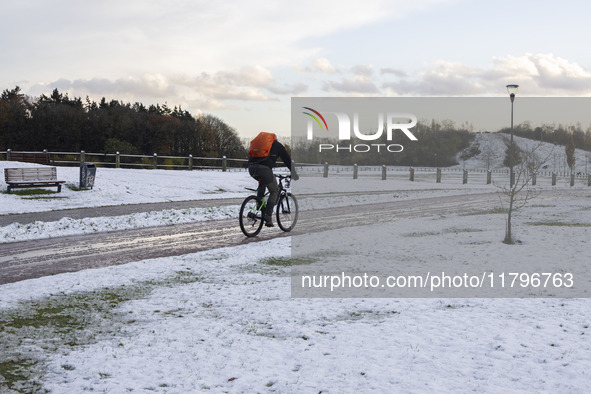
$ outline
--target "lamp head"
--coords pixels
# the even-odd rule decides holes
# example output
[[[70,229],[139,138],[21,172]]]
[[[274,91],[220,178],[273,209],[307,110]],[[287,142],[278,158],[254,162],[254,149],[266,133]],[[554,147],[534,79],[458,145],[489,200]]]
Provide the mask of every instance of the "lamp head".
[[[509,94],[512,99],[514,98],[518,90],[519,85],[515,84],[508,84],[510,85],[506,85],[507,90]]]

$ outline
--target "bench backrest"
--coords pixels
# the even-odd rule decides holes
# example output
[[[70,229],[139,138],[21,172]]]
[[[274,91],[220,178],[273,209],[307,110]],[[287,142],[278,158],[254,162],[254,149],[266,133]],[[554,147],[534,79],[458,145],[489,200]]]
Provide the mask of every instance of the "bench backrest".
[[[5,180],[8,184],[10,182],[27,181],[46,180],[48,181],[53,180],[57,180],[57,172],[56,167],[36,167],[32,168],[4,168],[5,176]]]
[[[14,161],[27,162],[31,163],[46,164],[46,165],[51,164],[50,155],[48,152],[17,152],[11,151],[9,155],[9,159],[7,160]]]

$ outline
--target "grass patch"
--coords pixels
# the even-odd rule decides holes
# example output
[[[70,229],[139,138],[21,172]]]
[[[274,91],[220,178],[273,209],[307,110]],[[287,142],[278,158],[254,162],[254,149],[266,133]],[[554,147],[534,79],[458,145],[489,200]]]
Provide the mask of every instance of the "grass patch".
[[[455,233],[453,234],[462,233],[467,233],[480,232],[485,231],[480,229],[466,228],[450,228],[445,230],[444,229],[444,233]]]
[[[6,191],[2,192],[5,194],[11,194],[20,196],[32,196],[41,195],[54,194],[58,194],[58,192],[56,191],[44,189],[31,188],[33,189],[14,190],[10,193]]]
[[[38,362],[32,359],[20,358],[16,358],[16,359],[0,362],[0,392],[4,386],[17,392],[39,392],[41,389],[41,385],[37,382],[31,382],[31,384],[27,384],[28,375],[27,371],[35,367]]]
[[[416,238],[430,236],[436,236],[442,234],[439,232],[411,232],[413,233],[409,233],[402,235],[405,237]]]
[[[444,234],[450,234],[467,233],[478,232],[485,231],[480,229],[464,228],[450,228],[444,230],[440,232],[433,231],[421,232],[415,232],[409,233],[402,235],[405,237],[415,238],[433,236],[438,236]]]
[[[591,224],[587,223],[572,223],[562,222],[548,221],[544,222],[540,221],[542,222],[526,222],[527,225],[536,226],[540,226],[561,227],[591,227]]]
[[[51,200],[62,199],[66,199],[69,197],[56,196],[54,197],[27,197],[23,199],[28,200]]]
[[[508,214],[508,209],[500,208],[496,208],[492,209],[483,211],[472,212],[460,214],[459,216],[474,216],[478,215],[499,214]]]
[[[90,188],[80,188],[74,184],[66,184],[65,186],[70,190],[78,192],[79,191],[86,191],[93,190]]]
[[[16,308],[0,310],[0,392],[2,387],[19,392],[39,392],[42,388],[43,376],[46,372],[46,360],[48,356],[64,349],[96,343],[105,336],[117,336],[124,325],[132,323],[127,315],[114,310],[123,303],[147,297],[153,290],[163,286],[172,287],[202,281],[201,277],[188,270],[178,272],[172,276],[156,281],[147,281],[134,284],[66,295],[53,295],[40,300],[22,303]],[[76,366],[68,366],[71,371]]]
[[[308,258],[302,258],[280,257],[270,257],[259,261],[259,263],[271,266],[280,267],[288,267],[296,265],[307,265],[311,264],[315,262],[315,260]]]

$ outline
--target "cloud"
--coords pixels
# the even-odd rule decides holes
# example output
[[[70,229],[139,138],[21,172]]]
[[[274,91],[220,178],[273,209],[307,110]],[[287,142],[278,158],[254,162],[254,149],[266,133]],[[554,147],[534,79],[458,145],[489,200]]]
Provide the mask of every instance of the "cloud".
[[[390,68],[386,67],[387,68],[381,68],[380,70],[380,74],[391,74],[395,76],[400,78],[407,77],[408,75],[405,71],[398,69],[394,68]]]
[[[335,66],[331,64],[331,62],[326,58],[317,58],[312,61],[309,65],[303,68],[303,71],[310,73],[326,73],[331,74],[337,72],[337,70]]]
[[[62,92],[67,93],[72,96],[89,96],[93,97],[109,95],[117,97],[121,96],[126,97],[167,97],[176,93],[175,89],[163,75],[157,74],[146,74],[140,77],[126,77],[113,80],[105,78],[98,78],[69,80],[64,78],[48,83],[40,83],[36,84],[30,89],[29,93],[35,95],[46,93],[56,88]]]
[[[166,75],[174,73],[188,74],[195,70],[212,73],[223,69],[261,64],[267,67],[291,66],[317,56],[324,49],[304,44],[317,38],[389,20],[401,19],[413,13],[422,12],[431,5],[443,0],[416,0],[412,2],[401,0],[366,0],[361,8],[357,1],[349,0],[320,2],[311,0],[294,1],[280,0],[271,2],[264,0],[240,1],[173,0],[165,2],[140,0],[87,2],[72,0],[31,0],[24,2],[12,2],[3,9],[3,30],[19,33],[0,36],[0,45],[4,52],[19,54],[3,58],[3,73],[9,70],[26,74],[25,79],[36,80],[32,75],[39,75],[38,64],[44,64],[43,79],[54,80],[63,77],[88,79],[95,75],[107,78],[116,78],[123,74],[161,73]],[[329,73],[331,68],[320,60],[315,66]],[[22,24],[22,15],[26,15],[26,29]]]
[[[373,82],[370,78],[362,77],[358,76],[353,78],[343,78],[339,81],[328,81],[324,83],[323,90],[330,92],[336,91],[342,93],[348,93],[362,95],[375,95],[380,93],[380,91]]]
[[[367,65],[359,64],[351,67],[350,70],[353,74],[369,78],[373,73],[373,66],[371,65]]]
[[[160,74],[145,74],[139,77],[131,76],[117,79],[97,78],[68,80],[63,78],[49,83],[38,83],[31,88],[28,93],[35,96],[50,93],[54,88],[73,97],[83,97],[88,96],[95,100],[105,97],[130,102],[138,101],[147,103],[164,102],[168,101],[176,105],[189,106],[197,110],[206,110],[236,107],[228,102],[254,102],[277,101],[279,95],[294,95],[304,93],[308,86],[300,82],[290,84],[286,83],[278,83],[270,70],[260,66],[250,66],[237,69],[223,70],[213,73],[204,72],[194,75],[179,75],[167,76]]]
[[[395,81],[386,81],[381,85],[386,91],[398,95],[506,95],[505,85],[512,83],[519,83],[522,94],[532,96],[548,96],[565,95],[569,96],[586,95],[591,94],[591,72],[578,64],[550,54],[526,54],[521,56],[493,57],[490,67],[476,67],[457,62],[438,61],[427,69],[418,73],[416,77],[403,76]]]

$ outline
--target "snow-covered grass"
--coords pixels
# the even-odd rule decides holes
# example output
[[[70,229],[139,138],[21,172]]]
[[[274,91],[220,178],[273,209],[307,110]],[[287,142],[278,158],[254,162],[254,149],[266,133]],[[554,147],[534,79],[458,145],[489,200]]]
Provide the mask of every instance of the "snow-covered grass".
[[[178,201],[240,197],[245,195],[244,187],[253,187],[253,179],[245,172],[181,171],[97,168],[96,177],[93,189],[78,190],[80,169],[76,167],[57,167],[57,179],[67,181],[61,192],[34,196],[0,193],[0,214],[10,214],[30,212],[42,212],[63,209],[96,207],[116,205]],[[3,168],[36,166],[34,164],[0,161],[0,170],[3,174]],[[0,181],[0,190],[6,190],[6,184],[3,177]],[[47,188],[49,192],[57,188]],[[27,189],[14,189],[18,191]]]
[[[218,220],[237,217],[239,205],[230,205],[219,207],[203,208],[169,209],[109,217],[101,217],[78,219],[74,219],[67,217],[52,222],[36,221],[32,223],[23,224],[17,222],[0,228],[0,243],[66,236],[149,227],[180,224],[212,220]]]
[[[371,263],[371,258],[312,241],[307,256],[291,257],[291,238],[280,239],[180,256],[132,262],[122,265],[0,285],[0,379],[1,391],[76,393],[88,392],[159,392],[163,393],[220,392],[583,392],[591,391],[590,301],[582,298],[552,298],[506,299],[472,298],[320,299],[292,298],[291,266],[323,265],[336,257],[345,267]],[[503,245],[504,216],[497,212],[400,220],[396,222],[335,231],[337,239],[345,240],[356,231],[384,235],[372,256],[392,254],[395,265],[435,261],[469,267],[473,262],[524,267],[544,261],[586,266],[591,228],[591,189],[580,186],[576,198],[534,201],[514,215],[514,232],[521,245]],[[244,173],[213,173],[98,169],[96,188],[79,192],[64,187],[63,199],[27,200],[22,196],[0,194],[1,213],[53,210],[79,206],[96,206],[128,203],[245,196],[244,186],[252,187],[253,181]],[[297,193],[351,190],[352,183],[359,191],[388,190],[377,198],[365,193],[345,198],[309,197],[310,206],[376,202],[388,198],[412,198],[497,190],[492,186],[399,181],[325,179],[303,178],[297,186]],[[77,169],[58,169],[58,174],[72,184],[77,182]],[[120,218],[100,218],[104,226],[114,226]],[[159,213],[151,213],[136,220],[145,224]],[[46,224],[41,233],[56,231],[54,224]],[[196,210],[186,216],[196,221],[202,212]],[[232,215],[230,211],[216,210],[215,215]],[[66,230],[80,224],[64,221]],[[167,212],[158,221],[166,221],[174,213]]]
[[[245,172],[193,171],[139,170],[98,168],[94,189],[78,190],[79,169],[72,167],[58,167],[58,178],[67,182],[61,193],[56,193],[49,188],[46,194],[29,194],[26,188],[23,193],[17,188],[12,194],[0,193],[0,215],[37,212],[76,208],[87,208],[144,203],[203,200],[214,200],[228,198],[245,197],[252,193],[244,188],[256,186],[256,182]],[[458,182],[436,184],[434,180],[411,182],[400,178],[384,181],[372,178],[354,179],[339,177],[326,179],[310,176],[305,172],[300,181],[292,183],[295,195],[314,194],[321,196],[307,199],[301,209],[317,209],[355,204],[364,204],[421,197],[429,197],[495,190],[492,185],[478,184],[462,185]],[[237,217],[239,208],[235,205],[227,206],[218,206],[212,201],[212,206],[207,208],[171,209],[122,215],[79,219],[69,218],[66,211],[62,220],[48,222],[41,220],[30,223],[13,223],[0,228],[0,243],[30,240],[34,239],[177,224]],[[31,166],[35,164],[15,162],[0,162],[0,171],[8,167]],[[359,192],[359,194],[336,197],[335,192]],[[6,188],[2,178],[0,188]]]
[[[0,333],[2,352],[13,363],[3,363],[4,370],[27,377],[12,388],[58,392],[123,392],[130,391],[171,392],[447,392],[451,391],[516,392],[587,392],[591,387],[589,369],[591,365],[590,304],[586,299],[486,299],[482,298],[414,299],[313,299],[291,298],[290,264],[315,264],[332,255],[326,251],[311,250],[307,258],[292,259],[289,239],[284,238],[265,242],[169,258],[142,261],[119,266],[59,275],[1,286]],[[396,250],[397,261],[437,259],[462,264],[479,259],[493,263],[500,259],[514,259],[514,263],[540,258],[586,262],[586,242],[590,234],[589,197],[568,203],[547,201],[521,212],[516,219],[521,246],[503,245],[503,215],[489,214],[401,220],[389,227],[390,251]],[[339,255],[344,265],[354,264],[359,255]],[[547,218],[548,207],[554,208],[557,217]],[[578,226],[567,225],[577,217]],[[561,222],[563,226],[548,225]]]

